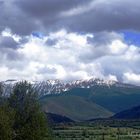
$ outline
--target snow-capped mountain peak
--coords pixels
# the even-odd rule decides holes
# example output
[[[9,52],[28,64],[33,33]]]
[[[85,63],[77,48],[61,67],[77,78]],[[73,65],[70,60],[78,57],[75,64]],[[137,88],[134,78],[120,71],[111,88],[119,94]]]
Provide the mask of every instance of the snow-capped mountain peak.
[[[105,80],[97,78],[91,78],[93,79],[83,80],[79,80],[68,82],[64,82],[57,79],[55,80],[38,81],[27,81],[32,84],[33,88],[38,92],[39,96],[42,96],[50,94],[56,94],[63,93],[65,91],[72,90],[70,89],[77,88],[89,88],[93,87],[94,88],[96,86],[105,86],[109,87],[114,86],[120,87],[125,86],[129,86],[131,85],[121,83],[116,81],[110,80]],[[9,94],[15,84],[21,81],[24,81],[22,80],[7,80],[3,82],[2,82],[4,86],[4,90],[6,95]]]

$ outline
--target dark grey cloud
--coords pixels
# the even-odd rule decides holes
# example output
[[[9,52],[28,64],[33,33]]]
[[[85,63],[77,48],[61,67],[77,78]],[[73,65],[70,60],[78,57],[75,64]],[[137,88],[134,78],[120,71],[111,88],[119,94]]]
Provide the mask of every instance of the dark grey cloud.
[[[139,12],[140,6],[140,1],[138,0],[130,1],[132,0],[126,0],[122,1],[118,0],[114,0],[106,1],[108,0],[101,1],[95,0],[93,3],[93,8],[88,11],[88,6],[87,8],[87,12],[73,16],[69,17],[66,17],[68,18],[63,20],[67,23],[65,23],[67,27],[68,28],[75,31],[82,32],[80,31],[87,32],[93,32],[104,31],[123,30],[127,29],[134,30],[140,30],[139,26],[140,22],[139,18],[138,18],[140,15],[140,10]]]
[[[46,45],[51,46],[57,45],[56,44],[58,40],[56,39],[49,39],[46,41]]]
[[[12,37],[6,36],[1,36],[0,39],[0,48],[6,48],[17,49],[19,43],[16,42]]]
[[[68,1],[64,0],[41,0],[37,1],[33,0],[15,0],[15,3],[25,12],[31,15],[32,16],[41,18],[40,17],[52,18],[51,15],[55,16],[56,15],[60,12],[66,10],[68,10],[72,8],[76,7],[80,5],[82,5],[92,0],[72,0]]]
[[[7,60],[15,61],[20,60],[23,58],[23,55],[18,53],[17,50],[20,46],[20,43],[14,40],[13,37],[9,36],[2,36],[1,34],[0,39],[0,52],[2,57],[4,57],[5,56]]]
[[[21,60],[19,61],[23,60],[23,55],[18,53],[18,52],[10,49],[6,49],[8,50],[5,50],[5,52],[7,60],[14,61],[16,61],[14,62]]]
[[[9,27],[16,33],[25,35],[29,34],[34,31],[41,31],[45,32],[57,30],[58,30],[66,25],[62,24],[59,24],[59,21],[64,20],[59,15],[61,12],[78,6],[78,5],[82,5],[92,0],[73,0],[69,1],[63,0],[45,0],[47,1],[42,0],[38,1],[30,0],[13,0],[13,3],[11,3],[11,8],[13,8],[13,5],[16,10],[11,11],[11,13],[9,13],[9,16],[12,15],[10,20],[11,20],[10,24],[7,26]],[[14,19],[13,17],[14,15]],[[12,24],[13,23],[15,24]]]
[[[50,32],[51,31],[58,30],[61,28],[66,28],[67,30],[79,32],[91,32],[106,31],[123,30],[127,29],[132,30],[140,30],[140,19],[139,21],[140,13],[140,0],[123,0],[125,1],[117,0],[109,0],[111,1],[103,0],[105,1],[97,0],[73,0],[69,1],[63,0],[39,0],[41,1],[33,0],[12,0],[10,1],[6,0],[5,2],[1,1],[0,6],[1,7],[0,12],[0,30],[3,30],[5,28],[9,28],[15,33],[22,35],[26,35],[30,34],[34,31]],[[77,11],[72,13],[72,9],[76,9],[77,7]],[[68,15],[70,10],[72,14]],[[63,16],[60,14],[63,12]]]
[[[107,32],[103,31],[105,32],[100,32],[94,33],[94,36],[92,37],[88,37],[87,40],[88,42],[94,44],[94,46],[98,46],[96,47],[103,45],[105,46],[106,45],[110,44],[113,40],[118,39],[123,40],[123,34],[121,37],[121,35],[114,32]]]
[[[33,31],[39,29],[38,23],[36,23],[34,19],[31,16],[27,15],[23,12],[14,4],[14,0],[8,1],[10,0],[5,0],[3,4],[1,5],[0,6],[0,31],[2,31],[6,29],[7,28],[11,29],[13,33],[15,33],[19,35],[28,35]]]
[[[42,69],[41,67],[38,71],[38,74],[54,74],[58,71],[54,68],[44,67]]]
[[[4,3],[4,1],[0,1],[0,5],[1,7]]]

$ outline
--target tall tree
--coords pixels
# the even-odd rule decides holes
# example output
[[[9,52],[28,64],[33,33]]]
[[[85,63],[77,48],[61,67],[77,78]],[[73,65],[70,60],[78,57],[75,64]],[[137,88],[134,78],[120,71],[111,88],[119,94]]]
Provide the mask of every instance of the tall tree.
[[[0,81],[0,99],[3,93],[3,85]]]
[[[2,105],[3,101],[2,97],[3,95],[3,85],[0,81],[0,105]]]
[[[47,140],[45,139],[49,140],[50,138],[48,132],[49,132],[48,129],[45,116],[40,107],[38,101],[37,95],[33,88],[32,89],[32,85],[28,83],[25,81],[26,82],[21,82],[15,85],[13,92],[9,100],[10,106],[15,109],[16,114],[15,115],[16,120],[14,126],[15,131],[16,135],[16,140]]]
[[[2,87],[3,87],[1,83],[0,84],[0,102],[1,100],[0,105],[0,140],[12,140],[14,136],[14,135],[13,131],[14,133],[12,126],[13,128],[14,118],[14,111],[10,108],[8,106],[6,102],[3,102],[3,97],[4,99],[3,95],[3,91]]]
[[[14,132],[13,128],[14,120],[14,111],[9,108],[8,106],[4,105],[2,106],[0,106],[0,140],[12,140],[14,137]]]

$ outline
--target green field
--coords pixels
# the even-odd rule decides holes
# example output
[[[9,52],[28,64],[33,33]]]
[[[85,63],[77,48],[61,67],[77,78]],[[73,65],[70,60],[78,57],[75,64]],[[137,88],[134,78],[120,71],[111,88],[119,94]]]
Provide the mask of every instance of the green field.
[[[123,127],[123,126],[118,127],[117,125],[120,123],[121,122],[116,122],[115,124],[117,126],[110,126],[110,125],[114,125],[112,122],[106,123],[102,121],[101,123],[100,121],[98,122],[99,121],[92,123],[83,123],[73,124],[65,125],[67,124],[56,125],[53,130],[54,135],[56,140],[140,140],[140,131],[139,126],[135,125],[133,127],[127,126]],[[140,122],[130,122],[133,124],[137,124]],[[130,125],[129,123],[125,122],[129,125]],[[125,123],[123,121],[120,121],[124,123],[121,124]]]

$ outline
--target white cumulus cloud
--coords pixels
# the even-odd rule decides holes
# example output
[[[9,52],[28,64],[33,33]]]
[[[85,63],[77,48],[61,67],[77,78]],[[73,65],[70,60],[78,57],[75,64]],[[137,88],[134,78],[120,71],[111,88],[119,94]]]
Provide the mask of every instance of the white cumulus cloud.
[[[132,45],[128,45],[123,38],[123,35],[118,33],[112,32],[102,32],[94,34],[80,34],[72,32],[68,32],[64,29],[57,32],[55,32],[45,35],[40,38],[32,35],[26,37],[26,41],[23,43],[24,38],[18,37],[18,47],[12,49],[11,56],[12,59],[9,60],[8,54],[8,50],[4,51],[0,51],[1,55],[0,66],[0,70],[1,80],[5,80],[10,78],[17,79],[37,80],[56,79],[65,80],[65,81],[81,79],[89,79],[95,77],[125,82],[136,84],[140,84],[139,76],[140,70],[140,48],[136,46]],[[14,38],[18,36],[13,34],[3,33],[0,38],[5,35]],[[13,59],[16,53],[17,59]],[[137,73],[139,75],[134,75]]]

